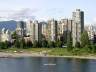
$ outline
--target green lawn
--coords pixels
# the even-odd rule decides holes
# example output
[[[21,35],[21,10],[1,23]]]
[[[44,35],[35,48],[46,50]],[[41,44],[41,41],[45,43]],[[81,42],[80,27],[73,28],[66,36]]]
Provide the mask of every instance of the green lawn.
[[[96,55],[96,52],[94,52],[84,48],[78,49],[79,48],[75,48],[70,51],[69,51],[65,48],[56,48],[55,50],[55,48],[50,51],[52,52],[49,52],[50,55],[63,56],[63,55],[68,56],[72,55],[73,57],[74,55],[77,56],[75,55],[80,56],[85,56],[92,55]]]
[[[49,53],[49,55],[56,55],[60,56],[67,55],[71,55],[71,53],[66,50],[68,49],[62,48],[56,48],[52,49]]]

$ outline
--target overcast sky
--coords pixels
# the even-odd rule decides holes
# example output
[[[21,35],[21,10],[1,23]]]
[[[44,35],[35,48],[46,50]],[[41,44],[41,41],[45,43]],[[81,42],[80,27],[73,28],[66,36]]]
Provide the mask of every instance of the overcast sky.
[[[0,17],[10,16],[15,15],[15,13],[19,14],[19,15],[24,12],[20,12],[23,11],[25,11],[25,13],[27,9],[29,12],[30,10],[29,15],[33,15],[34,16],[38,19],[43,19],[56,18],[54,19],[63,18],[71,18],[72,14],[73,11],[77,8],[79,8],[84,11],[85,15],[85,23],[94,23],[92,22],[96,21],[96,7],[95,9],[96,5],[96,0],[0,0]]]

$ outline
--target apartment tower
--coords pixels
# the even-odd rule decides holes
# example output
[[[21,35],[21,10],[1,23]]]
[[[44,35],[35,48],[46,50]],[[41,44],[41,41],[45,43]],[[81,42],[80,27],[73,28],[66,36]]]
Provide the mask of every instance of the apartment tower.
[[[72,17],[73,21],[72,28],[72,34],[73,42],[73,46],[75,46],[76,42],[80,42],[81,33],[83,32],[84,28],[84,12],[79,9],[76,9],[76,11],[74,11]]]

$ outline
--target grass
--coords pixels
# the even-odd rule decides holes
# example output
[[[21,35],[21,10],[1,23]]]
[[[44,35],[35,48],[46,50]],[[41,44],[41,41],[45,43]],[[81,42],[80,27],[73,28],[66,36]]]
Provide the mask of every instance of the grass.
[[[53,49],[47,54],[52,55],[60,56],[67,55],[71,55],[70,51],[69,53],[67,49],[63,48],[55,48]]]
[[[9,48],[7,49],[0,49],[1,52],[5,52],[14,53],[14,51],[18,52],[18,53],[22,51],[23,52],[29,52],[27,53],[31,52],[35,52],[39,53],[37,52],[47,51],[48,55],[62,56],[75,56],[73,55],[77,56],[75,55],[80,56],[85,56],[92,55],[96,55],[96,53],[90,51],[85,49],[86,48],[77,49],[79,48],[73,48],[73,50],[69,51],[68,52],[67,48],[29,48],[25,49],[19,48],[20,49],[16,48]]]
[[[21,52],[19,51],[28,52],[39,52],[47,50],[46,51],[51,50],[48,48],[28,48],[24,49],[20,48],[10,48],[6,49],[0,49],[1,52],[6,52],[13,53],[14,51]]]
[[[79,48],[81,49],[77,48],[73,48],[73,49],[69,51],[65,48],[55,48],[57,49],[52,49],[50,53],[49,51],[49,55],[64,56],[75,56],[73,55],[77,56],[75,55],[80,56],[87,56],[94,55],[95,57],[96,53],[96,52],[91,51],[86,49],[87,48]]]

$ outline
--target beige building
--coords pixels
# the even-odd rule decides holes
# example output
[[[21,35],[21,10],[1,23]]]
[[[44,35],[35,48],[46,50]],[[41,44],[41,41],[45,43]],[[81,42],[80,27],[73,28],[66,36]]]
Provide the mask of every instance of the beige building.
[[[72,33],[72,20],[70,19],[60,19],[62,20],[58,21],[58,39],[62,38],[62,42],[63,41],[67,42],[67,36],[68,32]]]
[[[68,21],[68,19],[61,19],[58,23],[58,28],[59,32],[58,30],[59,34],[63,34],[65,30],[66,31],[67,31]]]
[[[56,41],[57,39],[57,21],[53,19],[48,21],[47,33],[48,35],[47,36],[48,40],[52,41]]]
[[[47,22],[40,22],[40,23],[42,26],[42,39],[46,39],[47,41],[47,34],[48,36],[47,31],[47,26],[48,26]]]
[[[36,21],[30,21],[26,22],[26,28],[27,36],[30,36],[33,43],[35,41],[40,41],[41,39],[41,28],[42,28],[39,22],[35,20]]]
[[[81,33],[83,32],[84,28],[84,12],[79,9],[75,9],[77,10],[73,12],[72,17],[73,21],[72,28],[72,34],[73,42],[73,46],[75,46],[76,42],[80,42]]]
[[[85,29],[87,32],[90,40],[93,40],[94,39],[94,35],[96,35],[96,31],[94,27],[96,26],[90,25],[86,26],[85,25]]]

